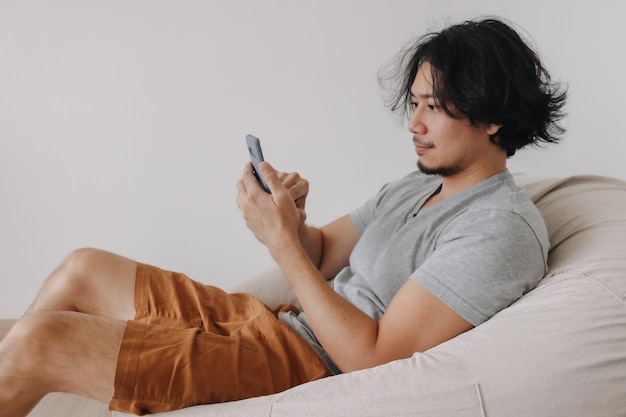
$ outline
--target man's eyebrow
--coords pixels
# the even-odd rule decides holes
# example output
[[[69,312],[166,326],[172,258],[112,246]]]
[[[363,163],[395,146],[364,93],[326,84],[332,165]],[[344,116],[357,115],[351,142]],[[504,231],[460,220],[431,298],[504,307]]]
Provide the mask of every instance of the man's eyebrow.
[[[427,99],[431,98],[435,98],[434,94],[430,93],[426,93],[418,94],[417,95],[412,92],[410,92],[410,96],[413,98],[415,97]]]

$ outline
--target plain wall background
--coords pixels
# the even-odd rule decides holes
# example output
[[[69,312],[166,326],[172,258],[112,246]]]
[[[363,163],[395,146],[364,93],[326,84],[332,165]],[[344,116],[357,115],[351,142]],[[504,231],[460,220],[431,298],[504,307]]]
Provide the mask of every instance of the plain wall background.
[[[543,175],[600,174],[626,179],[625,146],[621,131],[626,93],[622,73],[625,65],[623,7],[618,1],[581,2],[534,0],[505,2],[501,0],[451,1],[405,0],[203,0],[55,0],[0,0],[0,318],[20,317],[46,277],[72,248],[95,246],[170,269],[184,271],[197,280],[224,287],[272,263],[266,251],[247,230],[235,205],[236,185],[247,158],[243,137],[250,132],[262,138],[266,158],[283,171],[298,171],[311,181],[308,211],[310,223],[320,225],[355,208],[387,182],[414,169],[416,159],[407,130],[383,106],[376,73],[410,38],[452,22],[487,14],[511,19],[530,36],[555,78],[569,83],[568,131],[562,144],[543,150],[522,150],[508,163],[511,171]]]

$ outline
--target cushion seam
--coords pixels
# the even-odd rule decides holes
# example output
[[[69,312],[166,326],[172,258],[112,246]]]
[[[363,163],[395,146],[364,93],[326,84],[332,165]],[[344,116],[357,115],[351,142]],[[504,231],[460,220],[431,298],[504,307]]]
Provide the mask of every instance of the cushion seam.
[[[626,300],[621,296],[613,289],[587,272],[579,271],[571,269],[559,269],[550,274],[549,277],[553,277],[561,274],[566,272],[569,274],[573,274],[576,278],[583,279],[590,281],[606,290],[621,304],[626,308]],[[556,277],[555,280],[564,280],[569,278],[563,277]]]

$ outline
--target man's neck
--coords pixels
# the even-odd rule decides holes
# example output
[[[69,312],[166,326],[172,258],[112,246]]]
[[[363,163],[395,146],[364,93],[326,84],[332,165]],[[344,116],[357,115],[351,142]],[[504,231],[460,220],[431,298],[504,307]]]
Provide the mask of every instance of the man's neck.
[[[442,177],[442,185],[440,193],[442,200],[473,186],[505,170],[506,168],[506,160],[498,163],[483,164],[484,165],[464,170],[458,173],[451,175]]]

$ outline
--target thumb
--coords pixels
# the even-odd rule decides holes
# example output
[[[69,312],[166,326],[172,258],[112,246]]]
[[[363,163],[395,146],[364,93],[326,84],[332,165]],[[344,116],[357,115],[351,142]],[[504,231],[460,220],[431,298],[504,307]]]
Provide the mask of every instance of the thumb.
[[[281,189],[279,188],[284,188],[278,176],[278,174],[271,164],[265,161],[262,161],[259,166],[259,172],[265,182],[270,190],[272,194]]]

